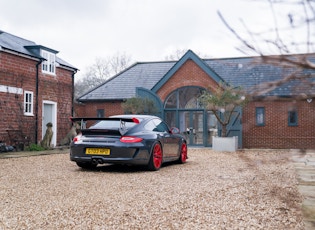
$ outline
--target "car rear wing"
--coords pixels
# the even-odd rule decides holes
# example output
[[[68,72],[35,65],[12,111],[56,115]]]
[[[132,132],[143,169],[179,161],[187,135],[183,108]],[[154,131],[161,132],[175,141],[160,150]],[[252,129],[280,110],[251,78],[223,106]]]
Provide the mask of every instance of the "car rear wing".
[[[126,127],[125,122],[133,122],[138,124],[141,122],[136,118],[116,118],[118,117],[112,118],[106,118],[88,117],[70,117],[70,120],[73,122],[80,122],[80,129],[82,130],[86,129],[87,120],[88,121],[101,121],[105,120],[114,121],[120,121],[120,126],[119,131],[121,135],[123,135],[128,131]]]

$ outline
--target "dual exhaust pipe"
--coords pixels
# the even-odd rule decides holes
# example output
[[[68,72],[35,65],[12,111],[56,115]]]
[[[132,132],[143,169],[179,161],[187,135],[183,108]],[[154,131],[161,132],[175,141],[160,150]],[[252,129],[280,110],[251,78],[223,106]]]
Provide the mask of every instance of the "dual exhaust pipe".
[[[95,164],[103,164],[103,160],[101,159],[94,159],[96,158],[92,159],[92,163]]]

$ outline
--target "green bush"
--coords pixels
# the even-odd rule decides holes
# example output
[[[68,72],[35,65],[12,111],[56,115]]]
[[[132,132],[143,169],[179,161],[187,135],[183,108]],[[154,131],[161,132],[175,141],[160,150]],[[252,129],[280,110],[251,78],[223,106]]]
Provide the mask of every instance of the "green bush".
[[[158,110],[155,105],[153,100],[146,98],[135,97],[127,99],[123,104],[122,102],[122,107],[124,111],[124,113],[129,114],[154,114],[159,111]]]
[[[30,146],[25,148],[26,151],[42,151],[46,150],[46,149],[39,145],[35,144],[30,144]]]

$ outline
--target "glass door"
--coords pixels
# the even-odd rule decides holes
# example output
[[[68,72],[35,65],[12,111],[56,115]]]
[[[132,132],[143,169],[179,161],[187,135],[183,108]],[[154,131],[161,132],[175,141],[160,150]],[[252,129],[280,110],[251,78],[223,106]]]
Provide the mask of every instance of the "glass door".
[[[204,123],[204,119],[203,111],[180,111],[179,114],[179,125],[180,131],[186,138],[188,144],[191,145],[203,145],[204,143],[204,132],[203,127]]]
[[[207,144],[208,146],[212,146],[212,137],[214,136],[218,136],[218,123],[216,118],[213,112],[208,111],[207,114]]]

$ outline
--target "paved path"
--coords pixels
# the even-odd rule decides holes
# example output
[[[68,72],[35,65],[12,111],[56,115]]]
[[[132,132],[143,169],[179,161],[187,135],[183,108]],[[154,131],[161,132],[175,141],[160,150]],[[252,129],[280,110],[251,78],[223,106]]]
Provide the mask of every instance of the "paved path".
[[[305,222],[305,229],[315,229],[315,150],[308,150],[304,152],[298,151],[292,151],[293,155],[292,156],[292,160],[297,172],[298,186],[300,192],[304,198],[304,200],[302,204],[302,208]]]
[[[62,148],[56,148],[52,150],[38,151],[20,151],[16,152],[14,151],[12,152],[0,153],[0,159],[3,158],[10,158],[25,157],[32,156],[45,155],[56,154],[69,153],[69,147],[66,147]]]

